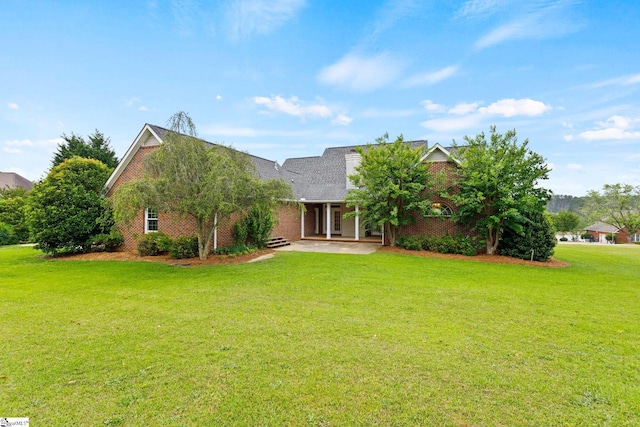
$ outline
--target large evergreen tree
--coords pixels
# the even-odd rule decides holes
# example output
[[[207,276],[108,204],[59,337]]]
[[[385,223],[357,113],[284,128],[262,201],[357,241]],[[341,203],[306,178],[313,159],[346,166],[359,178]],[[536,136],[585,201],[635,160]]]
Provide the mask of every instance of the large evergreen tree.
[[[113,169],[118,165],[118,160],[113,149],[110,147],[110,138],[105,138],[104,134],[96,129],[94,133],[88,136],[88,141],[85,141],[83,137],[73,134],[69,135],[63,134],[62,137],[65,142],[59,146],[52,161],[52,167],[56,166],[68,159],[74,156],[99,160],[109,168]]]

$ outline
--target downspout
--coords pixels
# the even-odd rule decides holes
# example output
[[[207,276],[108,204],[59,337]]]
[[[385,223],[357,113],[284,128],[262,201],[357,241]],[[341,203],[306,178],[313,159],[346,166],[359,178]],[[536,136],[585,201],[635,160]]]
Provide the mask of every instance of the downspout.
[[[305,222],[305,209],[304,205],[301,205],[301,227],[300,229],[301,239],[304,239],[305,237],[305,226],[304,228]]]
[[[355,240],[358,241],[359,241],[359,208],[356,204],[355,209],[356,214],[355,219]]]
[[[218,227],[217,218],[217,212],[214,217],[214,236],[213,249],[216,250],[217,248],[217,225]]]

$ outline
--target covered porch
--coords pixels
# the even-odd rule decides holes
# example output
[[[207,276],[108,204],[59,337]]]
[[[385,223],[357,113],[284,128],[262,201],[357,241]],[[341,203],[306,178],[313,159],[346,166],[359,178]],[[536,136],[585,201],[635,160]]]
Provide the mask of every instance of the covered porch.
[[[303,208],[301,213],[300,232],[300,236],[301,240],[328,240],[346,242],[354,242],[383,243],[383,237],[380,232],[372,231],[367,229],[361,224],[358,207],[352,208],[347,207],[343,201],[315,201],[313,202],[303,201]],[[348,212],[355,212],[355,216],[344,217]]]

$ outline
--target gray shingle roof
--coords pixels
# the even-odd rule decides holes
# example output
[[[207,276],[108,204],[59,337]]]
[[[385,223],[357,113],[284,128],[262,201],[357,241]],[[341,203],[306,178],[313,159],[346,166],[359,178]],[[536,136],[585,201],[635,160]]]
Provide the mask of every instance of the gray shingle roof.
[[[282,179],[291,185],[296,198],[308,201],[343,201],[347,194],[347,184],[345,155],[355,152],[357,147],[362,147],[366,149],[367,145],[331,147],[325,149],[322,155],[318,156],[286,159],[284,163],[280,166],[277,162],[248,154],[256,168],[260,179]],[[154,132],[162,139],[170,130],[154,125],[149,125]],[[413,148],[422,147],[427,148],[427,140],[408,141]],[[206,141],[208,144],[217,145]]]

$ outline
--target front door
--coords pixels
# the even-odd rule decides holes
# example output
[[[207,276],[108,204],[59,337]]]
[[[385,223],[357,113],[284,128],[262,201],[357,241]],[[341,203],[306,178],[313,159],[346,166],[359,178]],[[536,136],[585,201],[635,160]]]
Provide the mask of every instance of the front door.
[[[331,208],[331,234],[341,235],[342,233],[342,219],[341,208]]]

